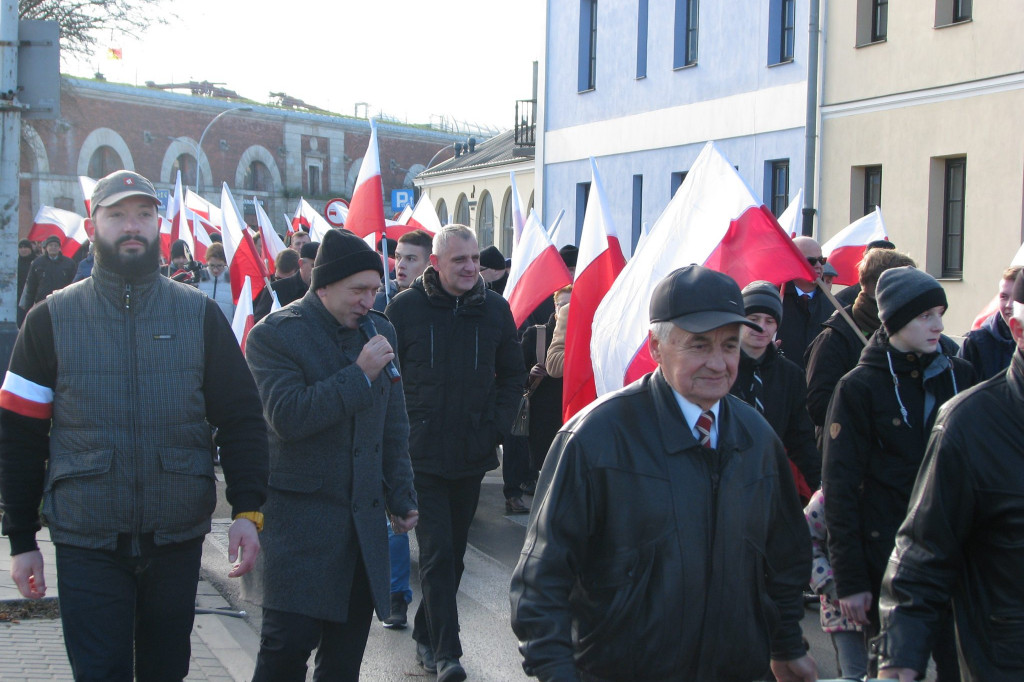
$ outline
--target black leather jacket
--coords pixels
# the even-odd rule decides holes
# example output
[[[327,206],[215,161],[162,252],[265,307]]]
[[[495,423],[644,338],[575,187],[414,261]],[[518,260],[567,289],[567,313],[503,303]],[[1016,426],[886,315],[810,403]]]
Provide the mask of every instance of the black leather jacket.
[[[731,395],[720,402],[718,449],[699,447],[660,369],[579,413],[558,433],[546,459],[524,548],[511,583],[512,626],[520,641],[526,672],[543,680],[762,680],[771,659],[788,660],[804,656],[799,623],[803,614],[801,591],[810,574],[810,541],[782,444],[757,411]]]
[[[965,680],[996,682],[1024,679],[1024,593],[1020,586],[1024,570],[1024,445],[1024,354],[1016,351],[1009,370],[952,399],[939,413],[915,487],[907,518],[900,529],[883,584],[881,607],[883,634],[874,644],[882,656],[881,665],[925,670],[938,622],[952,600]]]

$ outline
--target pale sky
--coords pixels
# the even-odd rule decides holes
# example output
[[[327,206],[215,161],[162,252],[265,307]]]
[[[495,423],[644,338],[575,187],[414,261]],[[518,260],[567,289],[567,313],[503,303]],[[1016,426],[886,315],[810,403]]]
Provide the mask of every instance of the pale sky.
[[[513,125],[515,100],[532,97],[532,62],[543,58],[544,0],[519,0],[513,3],[486,0],[380,0],[367,2],[310,0],[251,0],[245,3],[220,0],[173,0],[166,3],[178,16],[167,25],[157,26],[138,39],[120,34],[98,36],[96,54],[86,60],[63,59],[62,72],[90,78],[98,68],[109,81],[141,85],[150,80],[161,83],[209,80],[260,103],[269,102],[269,91],[281,92],[340,114],[352,115],[357,102],[368,102],[371,117],[381,112],[411,123],[427,123],[441,115],[505,130]],[[107,47],[121,47],[124,59],[120,62],[107,59]]]

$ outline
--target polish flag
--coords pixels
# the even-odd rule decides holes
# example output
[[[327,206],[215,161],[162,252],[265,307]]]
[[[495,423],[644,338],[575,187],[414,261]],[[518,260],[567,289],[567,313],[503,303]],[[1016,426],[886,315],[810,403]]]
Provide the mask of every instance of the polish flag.
[[[84,199],[84,203],[87,216],[91,216],[91,197],[98,182],[90,177],[79,175],[79,183],[83,193]]]
[[[567,420],[596,398],[591,351],[592,329],[596,310],[626,265],[626,260],[608,206],[596,162],[591,158],[593,180],[584,219],[568,315],[563,380],[563,419]]]
[[[223,218],[222,233],[223,245],[228,266],[234,303],[238,305],[246,276],[251,277],[252,283],[250,287],[250,301],[261,293],[269,280],[269,275],[258,253],[247,226],[244,222],[226,183],[222,187],[221,209]]]
[[[289,236],[300,229],[305,228],[308,232],[312,241],[319,242],[323,240],[323,237],[332,227],[320,213],[304,200],[304,198],[300,197],[299,205],[291,222],[291,228],[288,234]]]
[[[208,234],[221,231],[221,226],[223,222],[222,210],[190,189],[186,189],[185,194],[185,204],[192,213],[202,219],[201,224],[206,230]]]
[[[524,207],[519,195],[514,171],[510,171],[511,189],[511,202],[514,242],[518,242],[525,226],[526,218]]]
[[[76,213],[43,205],[37,213],[27,238],[33,241],[42,241],[51,236],[57,236],[61,241],[61,251],[65,256],[72,257],[88,240],[84,218]]]
[[[985,321],[988,317],[999,310],[999,300],[996,294],[977,315],[971,327],[972,330],[978,329]],[[1015,266],[1024,266],[1024,244],[1022,244],[1009,264],[1010,267]]]
[[[822,246],[822,253],[839,274],[833,280],[833,284],[852,285],[859,282],[858,266],[864,255],[867,245],[872,241],[888,239],[880,207],[876,206],[875,211],[861,218],[843,229]]]
[[[371,120],[371,130],[369,144],[360,166],[356,184],[349,205],[348,215],[345,224],[346,229],[361,237],[372,233],[380,235],[385,230],[385,219],[383,211],[383,192],[379,159],[376,122]]]
[[[238,304],[235,309],[231,327],[243,353],[245,354],[247,337],[255,322],[254,317],[251,278],[247,275],[244,279],[241,290]]]
[[[207,228],[207,224],[186,206],[183,209],[183,218],[187,221],[190,226],[194,240],[194,258],[198,261],[206,263],[206,250],[213,244],[208,229],[213,230],[213,227]]]
[[[778,218],[779,225],[791,238],[795,238],[801,235],[802,225],[802,214],[803,190],[799,189],[793,199],[784,211]]]
[[[393,219],[395,223],[402,225],[406,225],[411,217],[413,211],[413,207],[407,204],[406,204],[402,211],[397,214]]]
[[[547,236],[546,231],[535,214],[531,212],[518,243],[513,246],[512,263],[503,295],[509,303],[517,328],[521,326],[537,307],[557,290],[569,285],[572,281],[571,276],[555,247]]]
[[[185,209],[181,181],[181,174],[179,169],[176,176],[175,189],[173,195],[169,197],[165,214],[165,219],[161,226],[161,245],[165,259],[169,261],[170,245],[179,239],[184,240],[189,251],[195,259],[196,250],[195,243],[190,227],[184,213]]]
[[[696,263],[729,275],[742,287],[754,280],[767,280],[778,285],[796,278],[815,280],[815,274],[798,248],[714,144],[710,141],[698,156],[685,180],[598,308],[594,320],[591,347],[597,394],[602,395],[638,379],[656,367],[648,351],[649,303],[654,288],[666,275],[683,266]]]
[[[420,198],[413,210],[410,217],[405,224],[409,226],[424,230],[432,234],[439,232],[442,226],[435,209],[428,197],[424,194]]]
[[[256,210],[257,222],[261,240],[260,249],[270,275],[274,275],[276,270],[276,259],[278,254],[287,248],[278,234],[274,229],[269,217],[254,196],[253,201]]]

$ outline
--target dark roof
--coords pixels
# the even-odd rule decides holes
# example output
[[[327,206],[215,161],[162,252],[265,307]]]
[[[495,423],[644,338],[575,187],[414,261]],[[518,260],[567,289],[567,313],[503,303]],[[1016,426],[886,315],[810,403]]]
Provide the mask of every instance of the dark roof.
[[[518,163],[532,158],[532,154],[526,155],[515,155],[514,130],[510,129],[482,142],[477,143],[473,152],[463,152],[460,156],[451,158],[429,169],[419,173],[417,177],[426,178],[439,176],[471,169],[491,167],[514,163]]]

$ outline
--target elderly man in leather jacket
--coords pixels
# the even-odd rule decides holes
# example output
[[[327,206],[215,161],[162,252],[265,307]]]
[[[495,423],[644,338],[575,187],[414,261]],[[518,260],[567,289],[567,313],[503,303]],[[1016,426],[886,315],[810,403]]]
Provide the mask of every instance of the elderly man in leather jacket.
[[[1008,370],[950,400],[938,414],[917,479],[906,519],[900,528],[883,582],[880,604],[882,634],[872,643],[880,657],[881,677],[912,681],[926,670],[928,658],[951,599],[954,611],[962,680],[997,682],[1024,679],[1024,651],[1021,646],[1024,629],[1024,592],[1019,588],[1024,569],[1024,548],[1020,542],[1024,525],[1024,424],[1019,417],[1024,410],[1024,273],[1018,274],[1013,289],[1013,315],[1008,323],[1017,348]]]
[[[803,647],[799,622],[803,614],[801,594],[811,567],[810,541],[783,446],[766,421],[754,409],[728,393],[738,371],[740,325],[756,326],[746,318],[739,287],[727,276],[693,264],[674,272],[656,286],[651,301],[651,354],[659,366],[655,372],[592,405],[569,421],[559,432],[546,459],[527,536],[511,585],[512,626],[518,637],[526,672],[543,680],[599,682],[605,680],[763,680],[770,669],[780,681],[816,679],[816,666]]]

